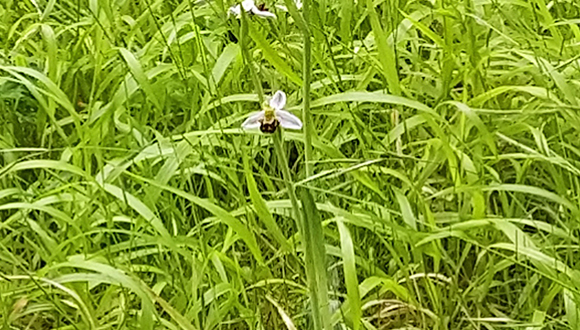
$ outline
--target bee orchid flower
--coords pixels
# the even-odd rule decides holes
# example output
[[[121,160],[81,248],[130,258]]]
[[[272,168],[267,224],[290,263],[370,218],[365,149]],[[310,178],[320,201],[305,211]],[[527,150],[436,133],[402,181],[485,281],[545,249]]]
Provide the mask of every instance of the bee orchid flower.
[[[274,133],[279,126],[280,126],[286,129],[293,129],[298,130],[302,128],[302,123],[300,119],[291,113],[283,109],[286,104],[286,94],[282,91],[277,91],[269,102],[269,106],[265,106],[265,109],[250,115],[242,124],[242,128],[247,129],[254,129],[259,128],[264,133]]]
[[[260,10],[255,4],[253,0],[245,0],[240,4],[238,4],[229,8],[229,12],[239,18],[241,15],[242,8],[246,12],[254,14],[261,17],[267,17],[276,18],[276,15],[266,10]]]

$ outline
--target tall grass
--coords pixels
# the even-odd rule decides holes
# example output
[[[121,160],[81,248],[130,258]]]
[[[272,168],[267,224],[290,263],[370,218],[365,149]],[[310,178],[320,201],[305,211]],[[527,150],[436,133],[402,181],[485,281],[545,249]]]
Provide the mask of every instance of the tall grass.
[[[290,1],[265,1],[266,8],[278,16],[269,20],[245,13],[240,20],[227,13],[234,1],[154,0],[125,1],[45,0],[0,2],[0,328],[5,329],[423,329],[580,329],[579,221],[580,217],[580,21],[580,5],[575,1],[390,0],[386,1],[308,0],[300,10]],[[277,89],[289,95],[288,109],[303,118],[305,129],[268,135],[240,129],[240,123]],[[276,7],[285,3],[290,13]]]

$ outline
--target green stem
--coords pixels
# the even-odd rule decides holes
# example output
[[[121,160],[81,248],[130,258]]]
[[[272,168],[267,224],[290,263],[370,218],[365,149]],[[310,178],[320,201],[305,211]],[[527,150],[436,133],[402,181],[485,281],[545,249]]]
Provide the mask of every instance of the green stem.
[[[295,188],[288,165],[286,157],[283,146],[282,137],[282,133],[279,128],[273,135],[274,146],[275,150],[282,172],[283,180],[287,188],[293,211],[295,220],[297,223],[300,235],[302,236],[304,233],[303,222],[303,218],[302,214],[300,210],[298,199],[296,193]]]
[[[311,236],[306,217],[301,211],[291,174],[284,151],[281,130],[279,129],[273,134],[274,146],[277,157],[279,162],[279,166],[282,171],[283,180],[287,188],[298,230],[305,249],[305,267],[308,279],[309,293],[312,306],[312,316],[315,330],[319,330],[323,329],[322,325],[320,309],[320,303],[318,291],[317,271],[314,256],[313,246],[311,240]]]
[[[311,35],[310,30],[308,27],[309,22],[310,0],[304,0],[303,5],[303,15],[305,23],[303,31],[304,37],[303,73],[303,83],[304,105],[303,111],[304,129],[306,174],[307,178],[313,175],[312,139],[313,134],[312,119],[310,108],[311,63]]]
[[[250,70],[251,77],[259,100],[260,106],[262,106],[264,102],[264,92],[257,73],[255,68],[253,64],[253,61],[247,46],[248,26],[249,22],[248,21],[247,13],[243,10],[241,10],[241,25],[240,40],[242,52],[243,57]]]
[[[303,35],[304,42],[303,67],[303,92],[304,96],[303,109],[304,139],[305,147],[304,145],[306,176],[309,177],[313,175],[312,139],[314,134],[312,121],[312,117],[310,109],[310,92],[312,63],[311,62],[312,53],[311,32],[309,27],[310,9],[310,0],[303,0],[302,13],[301,15],[295,4],[294,0],[285,0],[286,5],[294,19],[297,23]]]

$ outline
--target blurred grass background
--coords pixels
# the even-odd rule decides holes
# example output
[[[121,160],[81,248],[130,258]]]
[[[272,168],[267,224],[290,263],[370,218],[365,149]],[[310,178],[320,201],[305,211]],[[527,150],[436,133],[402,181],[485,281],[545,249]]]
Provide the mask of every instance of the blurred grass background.
[[[580,280],[578,234],[580,218],[580,4],[575,0],[311,0],[306,22],[312,38],[311,63],[304,63],[305,38],[299,17],[279,10],[274,1],[265,0],[265,8],[278,15],[275,20],[246,15],[247,34],[237,19],[227,14],[234,2],[215,0],[0,0],[0,328],[5,329],[399,329],[580,329]],[[288,94],[288,109],[301,117],[305,98],[310,101],[312,120],[305,132],[284,131],[282,146],[292,183],[286,180],[272,137],[238,128],[249,113],[260,108],[251,71],[266,95],[282,89]],[[310,268],[316,270],[322,316],[313,307]],[[288,189],[297,186],[304,213],[296,213]],[[312,68],[309,95],[304,96],[304,64]],[[298,216],[311,226],[299,232]]]

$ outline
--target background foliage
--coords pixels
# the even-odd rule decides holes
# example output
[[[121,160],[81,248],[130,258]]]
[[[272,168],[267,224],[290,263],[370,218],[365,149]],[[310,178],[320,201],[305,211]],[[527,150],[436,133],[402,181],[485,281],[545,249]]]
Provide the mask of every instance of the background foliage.
[[[248,35],[240,35],[240,22],[226,13],[231,2],[183,0],[1,0],[0,5],[0,322],[2,329],[309,329],[312,325],[302,245],[271,137],[238,128],[249,112],[259,109],[249,69],[254,66],[267,95],[281,89],[289,95],[289,110],[301,115],[303,38],[297,23],[270,0],[265,5],[278,16],[274,21],[248,15]],[[580,89],[580,5],[575,0],[335,0],[314,0],[308,22],[313,35],[311,100],[312,112],[313,176],[305,176],[304,133],[284,131],[286,157],[296,185],[316,198],[306,209],[307,221],[322,221],[325,251],[315,250],[327,271],[330,322],[338,329],[579,329],[580,278],[578,247],[580,179],[579,93]],[[243,62],[242,44],[253,61]]]

